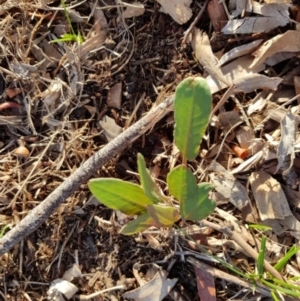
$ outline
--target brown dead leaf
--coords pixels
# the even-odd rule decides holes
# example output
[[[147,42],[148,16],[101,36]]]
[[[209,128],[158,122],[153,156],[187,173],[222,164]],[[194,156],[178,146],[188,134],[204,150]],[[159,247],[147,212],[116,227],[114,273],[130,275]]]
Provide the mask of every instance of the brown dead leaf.
[[[282,81],[282,79],[278,77],[268,77],[264,75],[260,74],[252,74],[239,78],[234,81],[235,89],[235,91],[241,91],[245,93],[250,93],[258,89],[265,89],[276,90],[278,86]]]
[[[105,115],[99,122],[100,127],[103,129],[103,133],[106,137],[108,141],[110,141],[114,139],[116,137],[123,131],[122,127],[118,126],[113,118],[110,117]]]
[[[195,55],[197,59],[206,71],[212,76],[227,86],[231,86],[231,82],[229,78],[225,78],[219,66],[218,65],[218,61],[214,54],[213,54],[212,50],[208,36],[205,32],[201,32],[198,28],[193,31],[192,40],[192,46],[195,53]]]
[[[253,62],[250,67],[254,67],[261,64],[266,61],[266,59],[279,52],[299,52],[300,50],[300,31],[290,31],[292,30],[285,32],[284,34],[278,35],[270,39],[262,45],[259,48],[254,54],[255,58]]]
[[[119,82],[109,89],[107,99],[107,105],[110,107],[119,108],[121,107],[122,93],[122,84],[123,83]]]
[[[197,285],[199,298],[202,300],[211,301],[216,301],[216,293],[214,277],[211,273],[206,271],[206,269],[201,268],[197,266],[195,266],[195,270]]]
[[[267,219],[278,219],[283,220],[287,217],[292,215],[287,200],[279,182],[272,177],[264,171],[260,171],[258,172],[254,172],[250,175],[249,180],[252,188],[252,192],[254,196],[261,220],[263,221]]]
[[[101,30],[101,31],[97,33],[92,37],[88,38],[84,43],[80,44],[77,50],[78,57],[82,59],[83,58],[92,51],[100,47],[101,44],[105,41],[106,37],[106,32],[105,30]]]
[[[242,45],[234,48],[228,52],[227,52],[223,55],[219,61],[218,65],[220,66],[225,64],[230,61],[236,58],[244,56],[244,55],[252,53],[262,42],[264,40],[260,39],[247,44]]]
[[[267,91],[263,91],[259,93],[255,96],[255,98],[251,100],[250,104],[247,110],[247,114],[249,117],[252,113],[256,112],[259,112],[266,106],[268,101],[267,96],[269,92]]]
[[[245,1],[237,1],[239,4],[236,11],[234,11],[233,16],[236,16],[243,13],[245,11],[256,14],[261,15],[256,17],[247,17],[240,19],[235,20],[233,19],[228,21],[226,25],[222,30],[223,33],[228,34],[238,34],[253,33],[268,32],[280,26],[285,26],[290,21],[289,14],[289,7],[287,4],[265,3],[262,4],[255,1],[246,1],[246,3],[250,3],[245,5]]]
[[[98,5],[98,1],[94,2],[96,3],[90,3],[90,7],[93,12],[95,27],[94,25],[95,31],[98,33],[102,31],[100,30],[104,30],[107,28],[108,24],[107,20],[105,16],[102,8]]]
[[[23,91],[19,88],[8,88],[10,89],[6,89],[6,93],[9,98],[11,99],[15,97],[17,95],[21,94],[22,92]]]
[[[215,186],[216,191],[223,195],[226,198],[236,207],[241,211],[250,201],[247,192],[244,186],[229,172],[217,162],[213,161],[208,169],[211,173],[209,175],[212,181]]]
[[[263,64],[257,65],[253,67],[250,67],[253,61],[252,56],[248,55],[239,58],[229,63],[220,69],[224,75],[227,80],[225,81],[233,84],[240,79],[259,72],[265,69],[265,65]],[[212,93],[215,93],[229,86],[225,84],[225,83],[219,80],[213,75],[209,75],[206,79],[210,87]]]
[[[215,31],[218,32],[220,32],[225,25],[225,24],[228,20],[228,18],[225,11],[223,3],[218,0],[211,0],[213,1],[209,1],[207,7],[207,11]]]
[[[176,283],[177,279],[167,279],[168,273],[164,270],[160,269],[150,281],[138,288],[127,292],[123,294],[123,298],[130,298],[136,301],[161,301],[172,289]],[[134,265],[134,269],[137,267]]]
[[[292,216],[288,216],[284,219],[279,221],[280,224],[285,227],[286,231],[287,229],[291,235],[299,240],[300,238],[300,224],[299,220],[296,219],[294,215],[290,215]]]
[[[183,24],[187,22],[192,16],[192,11],[190,7],[192,0],[157,0],[161,5],[162,6],[160,10],[161,11],[170,15],[173,19],[175,21],[179,24]]]
[[[45,90],[42,94],[42,100],[47,106],[51,106],[54,107],[57,101],[61,95],[62,90],[63,86],[61,81],[59,80],[53,80],[49,86],[49,88]]]
[[[55,61],[59,61],[62,57],[62,55],[52,43],[50,43],[45,39],[40,42],[39,46],[43,49],[46,56]]]
[[[68,299],[72,298],[74,294],[78,291],[78,289],[75,285],[70,282],[69,281],[58,278],[54,280],[53,280],[47,293],[49,299],[56,300],[61,301],[59,300],[64,300],[64,296]]]
[[[236,135],[236,137],[239,143],[242,148],[247,149],[251,146],[252,142],[255,139],[254,130],[247,126],[242,126],[237,130]]]
[[[126,8],[123,12],[123,16],[125,19],[128,18],[136,17],[144,14],[145,10],[145,8],[143,4],[135,1],[135,2],[129,4],[129,3],[126,4]]]
[[[287,112],[283,119],[281,121],[281,137],[279,145],[277,151],[278,163],[277,168],[275,173],[277,173],[280,168],[282,168],[287,157],[289,157],[290,165],[284,168],[283,173],[287,173],[290,168],[292,167],[295,156],[294,145],[295,141],[296,127],[295,116],[291,112]]]

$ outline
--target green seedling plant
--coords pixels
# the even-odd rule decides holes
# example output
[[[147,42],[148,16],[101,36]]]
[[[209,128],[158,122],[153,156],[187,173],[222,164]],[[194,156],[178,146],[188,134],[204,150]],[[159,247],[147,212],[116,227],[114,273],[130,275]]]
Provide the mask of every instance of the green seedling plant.
[[[51,41],[51,43],[66,42],[76,42],[79,44],[83,43],[84,40],[80,32],[79,31],[77,35],[75,32],[72,25],[70,16],[65,3],[65,0],[61,0],[61,3],[64,9],[64,11],[71,33],[67,33],[63,34],[61,38],[55,39]]]
[[[137,159],[138,171],[140,178],[140,185],[118,179],[110,178],[93,179],[89,181],[88,186],[93,195],[103,204],[111,209],[118,210],[128,215],[137,217],[122,228],[120,232],[125,235],[131,235],[145,230],[152,226],[159,227],[177,227],[189,239],[194,241],[192,237],[182,229],[178,227],[176,223],[179,219],[195,221],[199,221],[207,217],[214,211],[215,203],[207,197],[213,186],[208,183],[197,184],[197,179],[186,163],[195,159],[199,151],[199,146],[207,127],[211,110],[211,94],[206,81],[202,78],[187,78],[180,83],[176,89],[174,105],[175,126],[174,131],[174,142],[182,155],[182,163],[170,171],[166,177],[170,195],[166,196],[150,175],[143,156],[138,154]],[[208,253],[201,245],[197,244],[200,250],[209,255],[229,270],[252,283],[254,291],[258,281],[270,289],[271,295],[275,301],[282,300],[280,294],[287,295],[300,298],[300,288],[289,282],[285,282],[270,275],[264,269],[264,262],[266,251],[266,237],[262,236],[260,250],[256,265],[256,273],[247,274],[218,257]],[[281,271],[292,257],[300,248],[294,246],[287,253],[274,267],[277,271]],[[249,228],[261,231],[270,230],[270,228],[263,225],[250,225]],[[173,206],[175,198],[180,206]]]
[[[182,158],[182,164],[177,166],[168,173],[167,178],[167,182],[171,196],[166,196],[151,176],[149,171],[146,167],[144,157],[139,153],[137,157],[138,172],[140,177],[140,185],[114,178],[103,178],[90,180],[88,184],[90,190],[95,197],[103,204],[111,209],[118,210],[130,216],[138,216],[134,220],[125,225],[120,232],[125,235],[131,235],[145,230],[152,226],[159,227],[171,227],[180,219],[194,221],[199,221],[210,215],[214,210],[216,205],[215,202],[209,199],[208,194],[214,186],[208,183],[197,184],[197,179],[186,163],[193,160],[197,157],[199,151],[199,147],[206,130],[209,120],[212,104],[212,96],[208,85],[205,79],[199,77],[193,78],[190,77],[182,81],[175,90],[174,111],[175,122],[174,135],[174,142],[181,154]],[[178,202],[179,206],[173,205],[175,198]]]
[[[258,256],[256,267],[257,273],[250,275],[244,275],[255,284],[257,280],[259,281],[271,290],[271,295],[274,301],[281,300],[279,294],[284,294],[293,297],[300,298],[300,287],[298,286],[274,277],[269,276],[264,270],[264,262],[266,251],[266,243],[267,239],[266,236],[262,236],[259,255]],[[273,266],[277,271],[281,271],[285,266],[294,254],[295,255],[299,250],[300,252],[300,247],[296,247],[295,245],[287,252],[288,253]]]

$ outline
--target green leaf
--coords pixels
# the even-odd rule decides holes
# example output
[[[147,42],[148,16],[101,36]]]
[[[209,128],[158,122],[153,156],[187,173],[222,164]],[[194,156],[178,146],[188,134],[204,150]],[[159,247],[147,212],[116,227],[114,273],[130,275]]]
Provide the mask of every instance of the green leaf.
[[[277,296],[276,292],[274,291],[270,291],[272,297],[274,301],[280,301],[278,297]]]
[[[136,233],[141,232],[147,229],[152,226],[158,227],[171,227],[180,217],[177,209],[173,207],[169,206],[151,205],[147,205],[147,212],[139,216],[134,220],[130,222],[121,229],[120,233],[124,235],[132,235]]]
[[[284,287],[279,286],[266,280],[262,278],[262,279],[259,280],[263,283],[261,284],[263,284],[269,288],[274,289],[274,290],[285,294],[291,296],[300,298],[300,293],[294,291],[286,288]],[[276,282],[277,280],[275,277],[273,281],[273,278],[272,281]],[[298,289],[300,288],[298,287],[297,287]]]
[[[73,41],[79,43],[79,44],[83,42],[83,39],[80,33],[77,34],[79,35],[75,35],[66,33],[64,34],[63,34],[61,38],[55,39],[50,41],[51,43],[64,42],[69,42]]]
[[[189,198],[180,204],[180,210],[183,218],[187,220],[195,221],[199,221],[205,218],[211,214],[214,210],[216,206],[216,203],[208,198],[208,194],[210,190],[214,187],[214,185],[207,183],[202,183],[200,184],[199,184],[197,189],[193,196],[194,197]]]
[[[261,244],[260,249],[260,251],[258,255],[257,261],[257,265],[258,275],[260,279],[263,277],[264,267],[264,262],[266,247],[266,236],[262,236]]]
[[[199,145],[202,139],[208,124],[212,105],[212,98],[210,89],[205,79],[199,77],[193,78],[189,77],[184,80],[177,86],[175,94],[174,110],[175,122],[174,138],[175,144],[181,152],[184,158],[188,160],[193,160],[197,156],[199,149]]]
[[[167,181],[169,188],[170,193],[181,203],[185,202],[193,197],[197,189],[198,189],[196,177],[195,177],[190,169],[183,165],[179,165],[170,171],[170,172],[167,176]]]
[[[143,231],[147,229],[152,226],[155,226],[155,222],[154,219],[150,216],[148,212],[147,212],[142,215],[139,216],[134,220],[130,222],[121,229],[120,233],[124,235],[132,235]]]
[[[272,227],[266,226],[267,225],[255,224],[250,224],[248,225],[249,229],[253,229],[257,230],[262,231],[272,230]]]
[[[138,170],[140,177],[141,185],[143,189],[145,194],[148,198],[152,200],[153,203],[159,203],[160,195],[160,189],[152,178],[150,174],[150,173],[146,167],[145,161],[143,156],[139,152],[138,157],[138,162],[137,160],[138,166]]]
[[[278,261],[274,267],[277,271],[281,271],[285,266],[291,258],[293,256],[298,252],[299,252],[300,248],[300,247],[296,247],[294,244],[289,250],[285,256]]]
[[[5,227],[4,225],[0,232],[0,237],[1,239],[4,235],[5,232],[7,232],[5,231],[9,229],[9,225],[5,225]]]
[[[144,192],[140,186],[133,183],[123,181],[119,179],[109,178],[101,178],[99,179],[93,179],[89,181],[88,186],[93,195],[102,203],[106,206],[112,209],[120,211],[128,215],[138,215],[146,212],[146,206],[153,203],[144,193]]]
[[[170,206],[154,205],[147,205],[147,211],[151,217],[152,217],[155,222],[155,226],[160,227],[171,227],[174,223],[174,222],[178,221],[180,217],[179,212],[176,208]]]

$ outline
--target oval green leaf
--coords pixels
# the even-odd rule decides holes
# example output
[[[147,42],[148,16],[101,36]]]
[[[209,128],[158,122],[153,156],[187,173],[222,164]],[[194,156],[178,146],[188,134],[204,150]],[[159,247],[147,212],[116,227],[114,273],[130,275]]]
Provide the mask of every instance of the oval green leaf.
[[[143,231],[147,229],[152,226],[155,226],[155,222],[153,218],[147,212],[142,215],[139,216],[134,220],[130,222],[121,229],[120,233],[124,235],[132,235]]]
[[[199,77],[193,78],[189,77],[184,80],[177,86],[175,94],[174,111],[175,120],[174,139],[175,144],[183,155],[187,160],[195,160],[199,150],[199,145],[203,137],[208,124],[211,111],[212,101],[211,91],[205,79]]]
[[[137,157],[138,157],[137,164],[138,162],[138,170],[140,177],[141,185],[143,189],[145,194],[148,198],[152,200],[153,203],[159,203],[160,195],[161,194],[160,189],[152,178],[150,174],[150,173],[146,167],[146,164],[143,156],[139,153]]]
[[[208,198],[208,194],[214,185],[207,183],[199,184],[197,189],[192,197],[188,198],[180,204],[180,209],[182,216],[185,220],[199,221],[205,218],[211,214],[214,210],[217,204],[212,200]]]
[[[168,206],[156,205],[152,204],[154,205],[147,205],[147,211],[149,214],[154,220],[157,227],[171,227],[174,223],[174,222],[178,221],[180,217],[179,212],[175,207]]]
[[[167,181],[169,188],[170,193],[181,203],[184,202],[193,197],[197,189],[198,189],[196,177],[195,177],[190,169],[183,165],[179,165],[170,171],[170,172],[167,176]]]
[[[93,179],[89,181],[88,186],[93,195],[103,204],[108,207],[114,210],[118,210],[128,215],[138,215],[146,212],[146,206],[153,203],[144,193],[143,189],[140,186],[133,183],[123,181],[119,179],[109,178],[100,178],[98,179]]]

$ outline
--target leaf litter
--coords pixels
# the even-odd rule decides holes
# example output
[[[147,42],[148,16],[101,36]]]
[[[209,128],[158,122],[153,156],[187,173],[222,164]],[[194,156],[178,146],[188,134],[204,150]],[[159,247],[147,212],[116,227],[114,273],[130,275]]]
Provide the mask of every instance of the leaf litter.
[[[50,43],[70,31],[62,4],[51,1],[21,1],[5,0],[0,6],[0,61],[0,163],[0,230],[14,227],[100,148],[106,145],[162,100],[172,94],[180,80],[191,75],[201,75],[207,79],[214,98],[214,107],[210,124],[197,159],[189,163],[200,181],[210,181],[216,186],[212,194],[218,206],[206,224],[180,225],[190,236],[172,230],[152,228],[131,238],[117,234],[128,218],[94,203],[85,182],[64,201],[44,224],[0,257],[0,295],[3,300],[39,300],[46,297],[51,284],[64,283],[75,291],[62,297],[72,299],[74,294],[80,300],[98,299],[119,300],[129,298],[138,300],[189,300],[193,299],[222,300],[265,296],[270,299],[270,290],[257,284],[255,291],[249,281],[243,281],[209,257],[194,242],[200,243],[210,252],[248,273],[255,273],[255,257],[259,252],[262,231],[249,229],[249,224],[270,226],[263,233],[268,236],[265,261],[274,266],[298,240],[300,235],[299,174],[299,83],[299,36],[298,23],[299,7],[289,1],[230,1],[229,5],[214,0],[206,7],[208,1],[117,1],[65,2],[74,30],[84,36],[84,43],[68,42]],[[173,121],[171,113],[134,142],[129,141],[126,149],[93,173],[97,177],[114,177],[138,183],[136,158],[138,151],[143,154],[161,189],[168,194],[165,167],[180,164],[178,150],[172,145]],[[144,267],[158,265],[161,276],[147,282],[147,289],[139,286],[133,267],[140,263],[139,277],[146,279],[150,269]],[[291,259],[280,275],[286,279],[299,274],[298,263]],[[186,29],[203,7],[203,12],[186,45],[181,44]],[[219,20],[215,8],[221,13],[223,24]],[[156,293],[147,296],[148,289]],[[210,21],[214,29],[209,31]],[[20,151],[27,155],[15,155]],[[233,229],[226,232],[228,225]],[[139,292],[147,295],[140,297]]]

